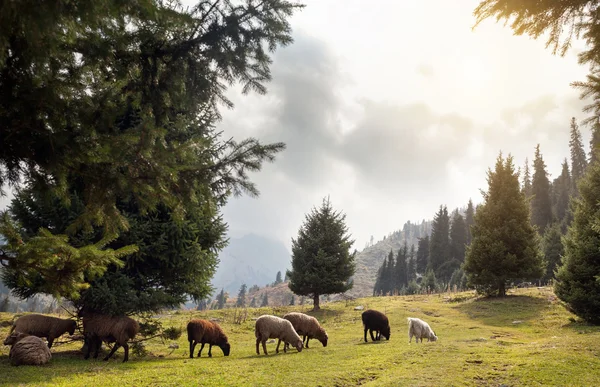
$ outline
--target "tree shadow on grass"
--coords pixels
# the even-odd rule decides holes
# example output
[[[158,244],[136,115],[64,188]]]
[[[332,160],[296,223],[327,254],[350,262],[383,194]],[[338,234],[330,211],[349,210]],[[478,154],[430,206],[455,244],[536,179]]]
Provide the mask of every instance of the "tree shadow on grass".
[[[467,315],[470,319],[479,321],[485,325],[496,326],[511,326],[516,320],[525,323],[532,319],[538,318],[543,311],[547,310],[550,304],[548,301],[541,298],[521,295],[510,295],[503,297],[490,297],[478,298],[468,302],[458,304],[452,307],[461,313]]]

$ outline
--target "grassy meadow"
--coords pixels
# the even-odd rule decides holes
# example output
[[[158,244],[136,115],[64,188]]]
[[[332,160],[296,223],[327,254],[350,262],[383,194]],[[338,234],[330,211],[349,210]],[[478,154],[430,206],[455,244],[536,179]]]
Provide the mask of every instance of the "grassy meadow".
[[[324,304],[321,311],[311,314],[318,318],[329,334],[329,345],[324,348],[317,340],[311,340],[310,347],[299,353],[293,349],[275,354],[275,343],[268,344],[269,356],[255,354],[254,317],[267,313],[281,316],[288,311],[308,312],[310,306],[247,309],[248,319],[240,324],[234,324],[234,310],[200,312],[180,311],[161,316],[164,325],[184,328],[190,318],[219,318],[232,346],[230,356],[225,358],[218,347],[213,347],[213,358],[207,358],[208,346],[203,350],[203,358],[189,359],[187,339],[185,333],[177,340],[178,349],[168,348],[173,341],[150,340],[145,342],[148,354],[142,358],[131,354],[129,363],[121,363],[123,355],[122,348],[110,361],[94,360],[85,361],[79,350],[81,342],[58,345],[52,348],[53,357],[50,363],[41,367],[24,366],[14,367],[9,364],[7,346],[0,347],[0,386],[284,386],[501,386],[595,386],[600,384],[600,328],[580,322],[560,305],[549,287],[512,290],[508,297],[501,299],[480,299],[471,292],[448,294],[368,298]],[[384,311],[390,319],[392,333],[389,341],[364,343],[360,311],[353,309],[359,305]],[[436,342],[408,343],[406,317],[418,317],[428,321],[440,339]],[[0,335],[3,339],[8,332],[12,314],[0,313]]]

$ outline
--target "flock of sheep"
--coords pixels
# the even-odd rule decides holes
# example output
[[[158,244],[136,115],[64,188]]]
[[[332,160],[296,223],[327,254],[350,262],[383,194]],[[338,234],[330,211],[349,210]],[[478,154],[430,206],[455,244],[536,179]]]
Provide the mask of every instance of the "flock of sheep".
[[[36,314],[21,317],[15,320],[4,345],[11,345],[9,356],[12,365],[43,365],[51,359],[50,349],[55,339],[66,333],[73,335],[78,325],[71,319],[64,319]],[[257,318],[255,323],[256,353],[260,355],[259,346],[262,342],[263,354],[267,355],[266,341],[270,339],[278,339],[276,350],[277,354],[282,341],[285,353],[291,344],[300,352],[304,347],[309,348],[309,339],[317,339],[326,348],[328,340],[328,335],[316,318],[302,313],[292,312],[281,317],[270,315],[263,315]],[[128,361],[129,347],[128,342],[136,336],[139,330],[139,323],[128,317],[118,317],[90,314],[82,314],[83,334],[87,348],[84,358],[88,359],[92,351],[96,359],[102,342],[114,343],[110,352],[103,360],[108,360],[120,346],[124,348],[124,362]],[[193,358],[196,345],[202,344],[196,356],[200,357],[205,344],[209,345],[208,356],[212,357],[212,345],[218,346],[226,357],[230,354],[230,346],[227,336],[216,322],[200,319],[193,319],[187,325],[190,358]],[[372,341],[378,341],[383,337],[390,340],[390,325],[386,315],[376,310],[367,310],[362,313],[362,322],[364,326],[364,341],[367,342],[367,331],[369,331]],[[417,318],[408,318],[409,333],[409,344],[414,336],[417,343],[425,338],[429,341],[436,341],[437,337],[429,325],[424,321]],[[47,338],[47,345],[41,338]]]

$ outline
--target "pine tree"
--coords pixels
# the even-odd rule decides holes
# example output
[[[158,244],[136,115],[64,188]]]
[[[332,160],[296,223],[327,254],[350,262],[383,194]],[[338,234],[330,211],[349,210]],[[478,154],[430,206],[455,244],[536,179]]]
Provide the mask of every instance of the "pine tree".
[[[378,271],[374,288],[374,297],[381,294],[385,295],[393,290],[394,272],[394,254],[391,249],[388,255],[384,260],[382,264]]]
[[[278,271],[276,275],[276,279],[275,280],[274,285],[277,285],[283,282],[282,279],[282,275],[281,271]]]
[[[587,164],[587,158],[583,147],[582,136],[574,116],[571,120],[570,135],[570,140],[569,142],[571,158],[572,191],[576,197],[578,195],[577,182],[583,177]]]
[[[500,153],[496,161],[495,170],[488,170],[487,179],[489,187],[484,196],[484,203],[478,209],[475,215],[475,223],[472,229],[473,235],[472,244],[468,247],[464,268],[471,285],[475,286],[478,291],[489,295],[496,294],[503,297],[506,293],[506,285],[509,281],[521,279],[536,279],[542,276],[542,259],[539,243],[539,237],[530,222],[530,215],[525,196],[520,189],[518,177],[513,164],[513,158],[509,155],[505,161]]]
[[[465,224],[467,235],[466,243],[470,246],[472,238],[471,231],[471,227],[474,223],[474,207],[471,199],[469,199],[465,216]]]
[[[422,288],[423,288],[429,292],[433,292],[432,293],[437,291],[438,283],[436,278],[435,273],[431,268],[428,268],[422,280],[421,284]]]
[[[251,301],[249,305],[249,307],[253,307],[252,308],[256,307],[256,298],[257,297],[253,296]]]
[[[597,153],[600,149],[600,119],[596,117],[596,118],[593,122],[592,128],[592,132],[590,142],[590,164],[595,162],[599,158]]]
[[[425,274],[428,264],[429,258],[429,254],[430,240],[428,234],[424,237],[418,239],[418,245],[416,257],[416,266],[417,272],[423,275]]]
[[[523,172],[523,176],[522,191],[525,194],[526,198],[530,198],[532,195],[532,186],[531,175],[530,171],[528,158],[526,158]]]
[[[408,247],[405,239],[403,246],[398,251],[396,256],[396,260],[394,268],[393,284],[392,289],[400,292],[401,289],[406,286],[408,282],[407,280],[408,276],[407,269],[407,265]]]
[[[412,244],[408,255],[407,268],[407,279],[409,284],[412,281],[416,281],[417,276],[416,263],[416,253],[414,244]]]
[[[246,307],[246,296],[247,286],[246,284],[242,284],[238,293],[236,304],[237,307],[241,307],[242,308]]]
[[[290,290],[298,295],[309,295],[313,297],[315,310],[320,309],[319,302],[319,296],[323,294],[342,293],[352,288],[353,284],[350,280],[355,271],[355,260],[356,250],[351,255],[350,250],[354,242],[348,233],[348,229],[345,223],[345,214],[334,210],[328,198],[326,198],[319,209],[314,208],[306,217],[305,221],[299,231],[298,238],[292,241],[292,270],[288,272]]]
[[[292,294],[290,300],[289,304],[290,306],[294,306],[295,304],[295,295]]]
[[[450,249],[449,230],[450,222],[448,212],[446,206],[440,206],[439,212],[435,216],[433,222],[430,243],[429,265],[434,271],[437,279],[446,282],[450,279],[451,272],[447,274],[444,270],[445,266],[442,266],[450,261]]]
[[[467,232],[465,220],[459,212],[456,209],[453,214],[452,221],[450,229],[450,250],[451,260],[459,265],[464,262],[465,252],[467,240]]]
[[[567,159],[563,161],[561,174],[558,178],[554,180],[552,190],[552,197],[554,212],[558,223],[562,225],[565,231],[568,225],[569,219],[569,207],[571,187],[571,179]]]
[[[563,240],[564,244],[564,254],[561,265],[557,272],[554,289],[557,296],[564,301],[572,312],[591,323],[600,324],[600,251],[597,246],[600,246],[598,208],[600,200],[600,163],[594,163],[589,167],[588,171],[579,184],[579,197],[573,202],[574,217],[566,235]]]
[[[225,307],[228,296],[227,293],[224,292],[224,289],[222,289],[220,293],[216,296],[217,309],[222,309]]]
[[[561,238],[562,238],[562,234],[560,226],[557,222],[548,227],[543,237],[542,244],[546,268],[543,280],[547,282],[555,277],[554,272],[560,263],[562,255],[564,254],[564,249]]]
[[[261,307],[265,307],[269,305],[268,295],[267,292],[265,292],[261,303]]]
[[[546,166],[540,151],[540,147],[538,143],[535,150],[534,171],[532,183],[531,216],[531,221],[533,225],[537,226],[540,235],[544,234],[545,229],[552,221],[552,208],[550,194],[550,184],[546,170]]]

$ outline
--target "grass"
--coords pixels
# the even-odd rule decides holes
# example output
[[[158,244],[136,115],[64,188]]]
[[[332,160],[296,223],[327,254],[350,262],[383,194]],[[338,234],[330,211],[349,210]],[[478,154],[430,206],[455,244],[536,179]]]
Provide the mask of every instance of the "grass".
[[[330,339],[327,348],[314,339],[307,350],[275,354],[275,343],[268,344],[269,356],[256,356],[253,317],[266,313],[281,315],[292,310],[308,312],[308,306],[248,309],[248,319],[241,324],[234,324],[232,310],[203,312],[178,311],[161,317],[167,326],[184,327],[190,318],[218,317],[232,344],[231,356],[224,358],[219,347],[213,347],[213,358],[188,359],[188,344],[185,335],[177,340],[178,349],[169,349],[170,341],[164,343],[157,339],[146,342],[148,353],[145,357],[130,356],[130,362],[122,364],[123,350],[117,351],[117,359],[84,361],[79,349],[82,343],[71,343],[53,347],[53,360],[43,367],[11,367],[8,360],[8,347],[0,347],[0,385],[5,386],[249,386],[276,385],[313,386],[551,386],[595,386],[600,381],[600,355],[600,328],[581,323],[558,303],[549,288],[520,289],[503,299],[480,299],[469,293],[371,298],[362,298],[351,303],[339,302],[326,304],[323,310],[312,314],[319,319],[328,332]],[[360,312],[353,309],[357,305],[384,311],[390,319],[392,330],[390,341],[364,343]],[[406,317],[421,317],[430,323],[439,338],[438,342],[408,345]],[[0,314],[0,336],[5,337],[12,314]]]

